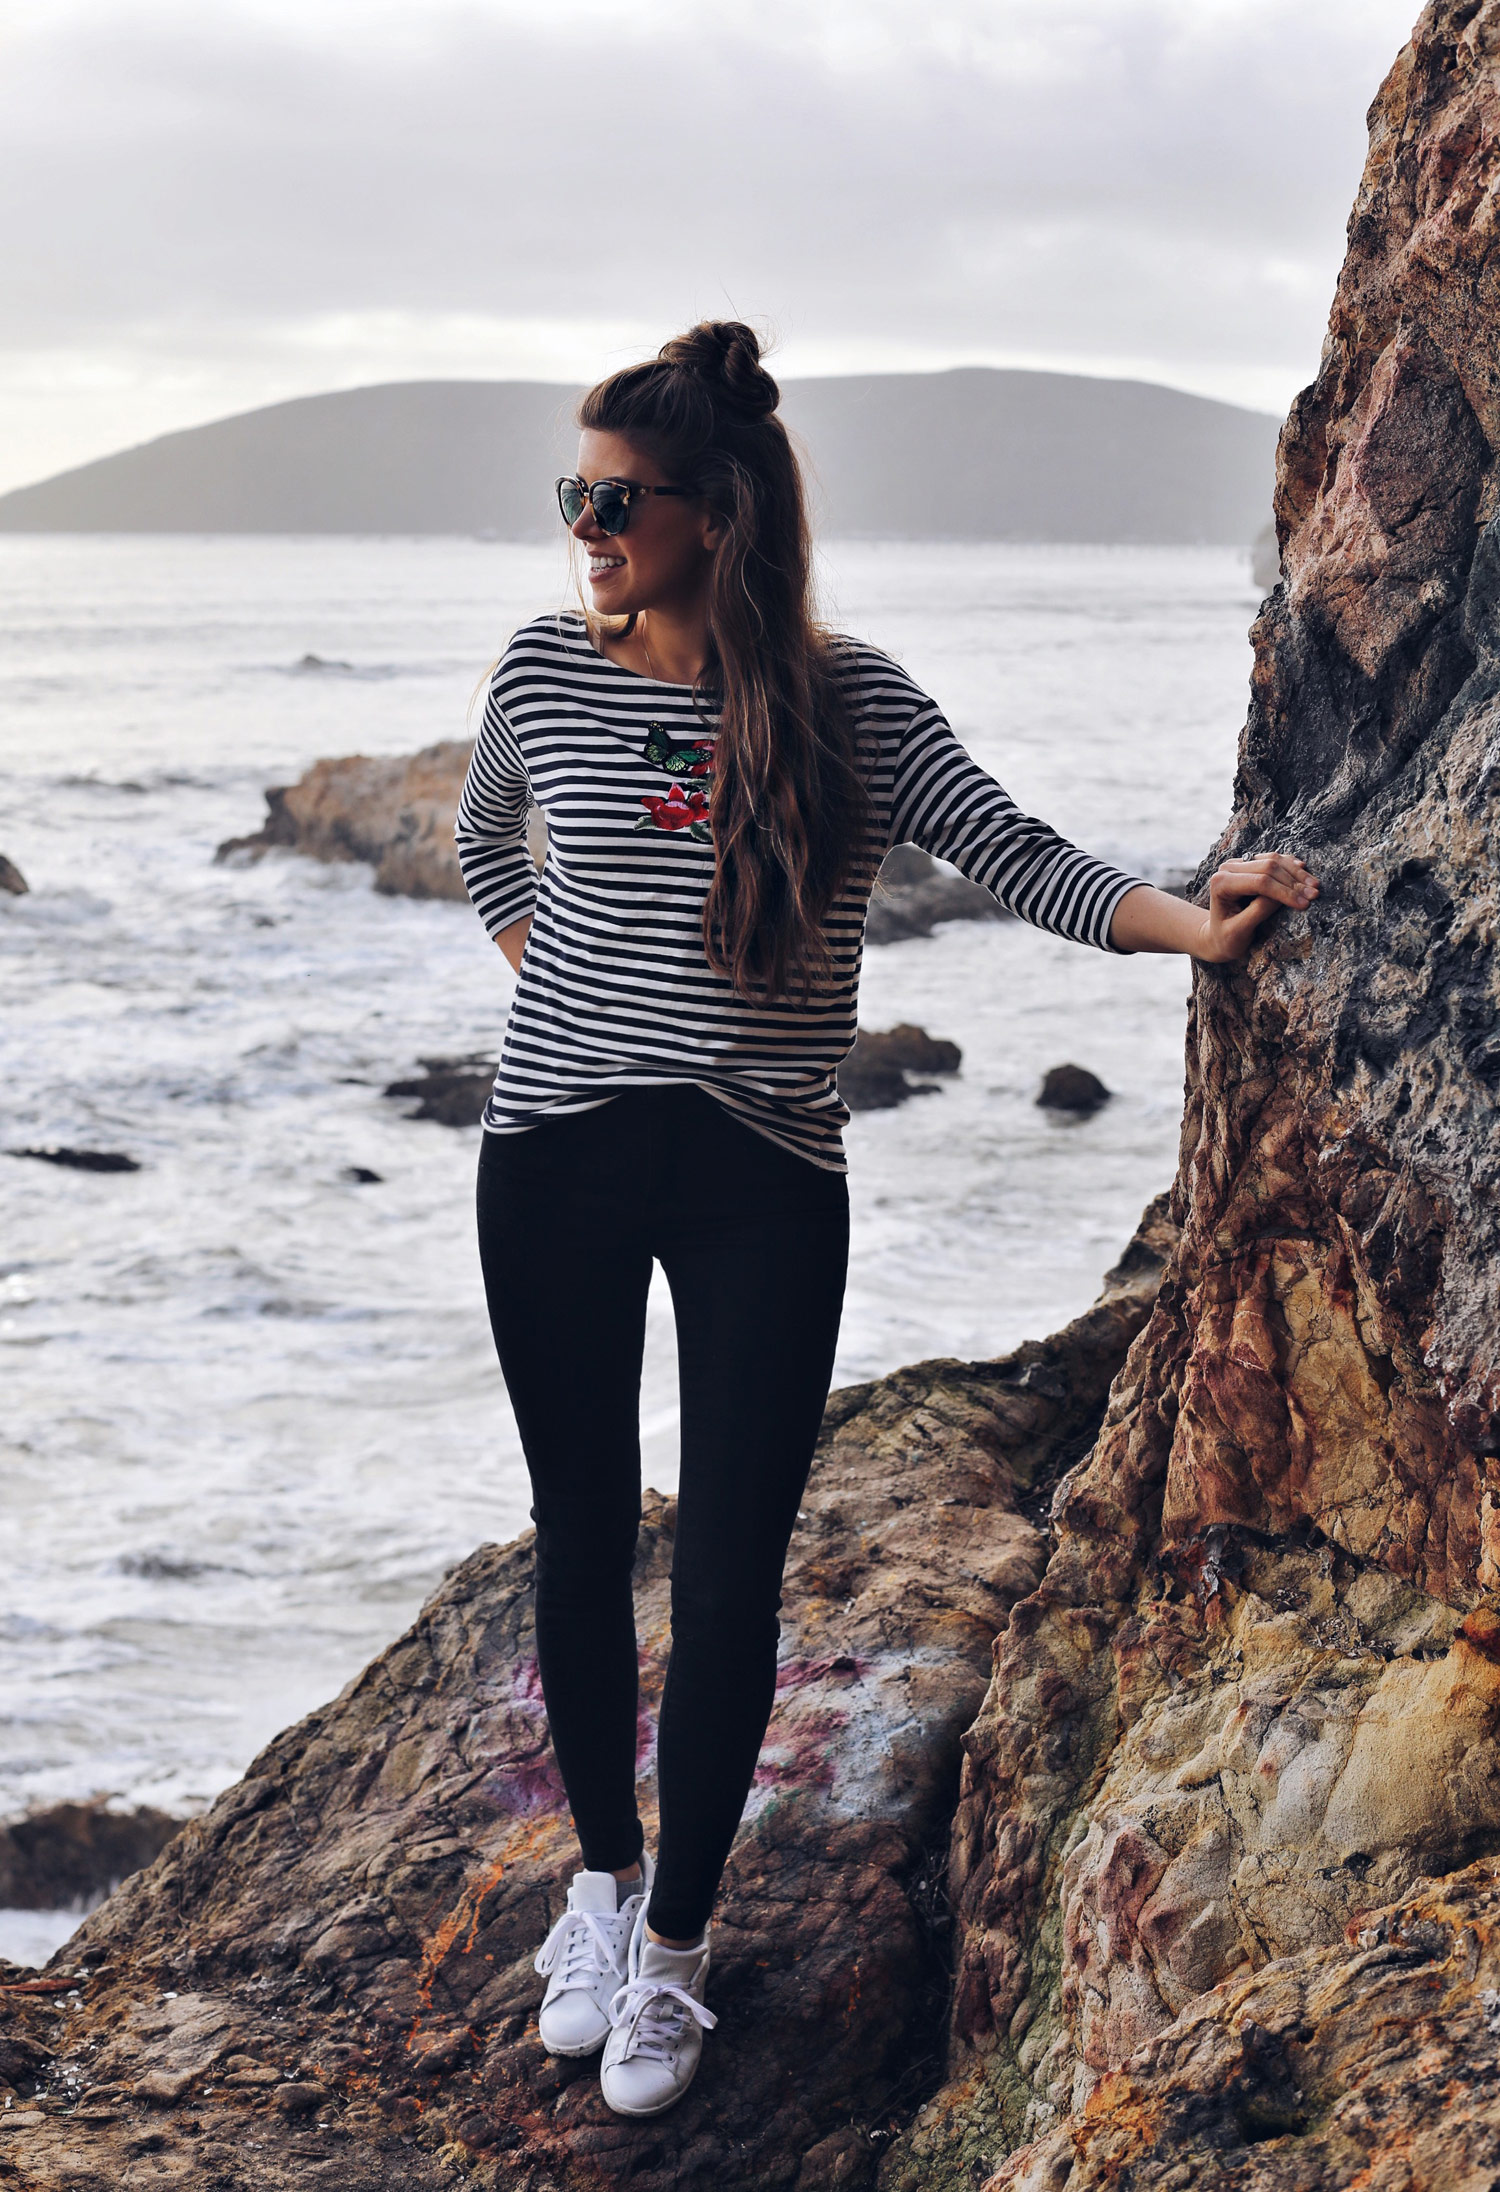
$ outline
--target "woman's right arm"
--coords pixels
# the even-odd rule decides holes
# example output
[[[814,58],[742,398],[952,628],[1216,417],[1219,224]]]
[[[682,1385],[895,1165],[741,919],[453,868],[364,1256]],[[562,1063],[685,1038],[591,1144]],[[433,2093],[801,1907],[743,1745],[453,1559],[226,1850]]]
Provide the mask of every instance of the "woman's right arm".
[[[519,973],[521,960],[532,924],[532,917],[528,915],[498,932],[493,939],[514,969]]]
[[[456,814],[455,839],[466,889],[487,930],[512,965],[518,969],[537,898],[537,869],[527,841],[527,818],[531,802],[531,788],[518,742],[499,704],[492,684]]]

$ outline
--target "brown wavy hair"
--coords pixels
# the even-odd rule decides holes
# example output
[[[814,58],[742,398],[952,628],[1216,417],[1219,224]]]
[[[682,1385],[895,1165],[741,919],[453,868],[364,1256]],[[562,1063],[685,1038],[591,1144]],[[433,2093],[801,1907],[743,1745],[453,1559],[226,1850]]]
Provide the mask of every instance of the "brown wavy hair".
[[[672,480],[698,485],[724,529],[708,583],[709,652],[697,689],[700,706],[718,711],[710,813],[717,861],[702,915],[706,958],[748,1000],[809,999],[831,976],[824,917],[847,881],[873,871],[871,806],[859,733],[838,676],[837,643],[814,617],[810,534],[801,469],[778,410],[779,388],[763,365],[756,333],[740,322],[704,322],[663,346],[656,359],[615,373],[590,390],[577,409],[579,427],[623,436],[661,466]],[[629,634],[634,618],[613,629]]]

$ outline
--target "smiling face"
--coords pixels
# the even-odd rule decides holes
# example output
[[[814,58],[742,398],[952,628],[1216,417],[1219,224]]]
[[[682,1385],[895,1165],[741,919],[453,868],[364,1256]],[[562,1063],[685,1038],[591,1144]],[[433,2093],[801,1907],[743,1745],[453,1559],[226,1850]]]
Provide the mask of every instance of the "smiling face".
[[[702,601],[721,531],[704,501],[690,497],[637,495],[631,501],[627,530],[622,535],[604,535],[587,505],[571,531],[587,552],[589,594],[596,612],[614,618],[651,609],[685,611]],[[583,480],[620,479],[643,485],[684,485],[642,450],[618,434],[585,429],[580,438],[578,472]]]

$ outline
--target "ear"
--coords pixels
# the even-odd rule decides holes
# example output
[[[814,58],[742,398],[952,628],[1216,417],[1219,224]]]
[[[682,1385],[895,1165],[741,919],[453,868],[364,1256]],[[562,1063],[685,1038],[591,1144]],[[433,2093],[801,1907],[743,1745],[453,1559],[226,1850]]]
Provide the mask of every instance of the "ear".
[[[707,554],[716,552],[726,535],[727,527],[721,516],[710,509],[706,509],[701,520],[700,533],[700,543]]]

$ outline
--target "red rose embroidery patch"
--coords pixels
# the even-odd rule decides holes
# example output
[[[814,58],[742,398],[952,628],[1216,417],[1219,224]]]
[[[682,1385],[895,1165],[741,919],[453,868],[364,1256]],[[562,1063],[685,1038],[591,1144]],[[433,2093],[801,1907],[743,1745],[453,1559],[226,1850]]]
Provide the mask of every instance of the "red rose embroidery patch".
[[[673,832],[684,831],[699,841],[711,841],[708,798],[697,788],[685,792],[681,782],[674,782],[666,796],[645,794],[641,802],[649,811],[634,824],[637,831],[652,828]]]

